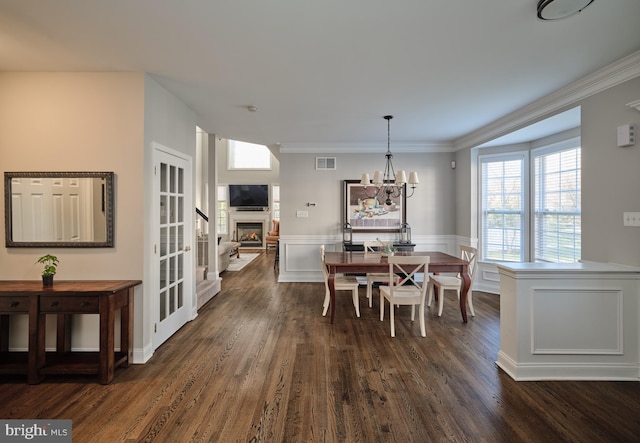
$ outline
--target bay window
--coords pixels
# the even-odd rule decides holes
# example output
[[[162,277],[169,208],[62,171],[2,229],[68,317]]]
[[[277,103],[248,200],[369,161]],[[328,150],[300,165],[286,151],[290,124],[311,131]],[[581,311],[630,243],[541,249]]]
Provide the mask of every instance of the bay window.
[[[480,155],[480,247],[481,259],[485,261],[501,261],[522,262],[531,261],[559,263],[580,261],[581,254],[581,151],[577,141],[573,140],[549,147],[513,153]],[[530,158],[532,163],[531,172],[529,166]]]

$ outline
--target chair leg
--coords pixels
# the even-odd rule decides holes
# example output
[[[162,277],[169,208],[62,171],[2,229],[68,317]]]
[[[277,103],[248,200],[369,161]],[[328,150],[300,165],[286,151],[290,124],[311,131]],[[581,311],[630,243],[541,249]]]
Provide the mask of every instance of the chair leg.
[[[430,281],[428,284],[428,290],[427,288],[428,295],[428,299],[427,306],[430,307],[432,303],[434,292],[433,294],[434,288],[433,282]]]
[[[420,323],[421,335],[422,337],[426,337],[426,331],[424,315],[424,301],[419,305],[420,307],[419,315],[420,319]]]
[[[415,319],[415,305],[411,305],[411,321],[413,322]]]
[[[326,291],[324,300],[323,305],[323,311],[322,315],[325,317],[330,303],[330,295],[329,291]]]
[[[381,291],[380,295],[380,299],[379,303],[380,309],[380,321],[383,321],[384,319],[384,299]]]
[[[390,303],[390,321],[391,333],[391,337],[395,337],[395,330],[394,311],[395,311],[394,307],[392,303]]]
[[[369,306],[371,309],[372,305],[372,282],[368,280],[367,282],[366,291],[366,296],[368,300]]]
[[[438,303],[439,303],[438,316],[440,317],[442,316],[444,300],[444,295],[445,289],[444,291],[444,286],[441,285],[438,292],[439,293],[438,298],[439,296]]]
[[[352,290],[352,294],[353,302],[356,312],[357,317],[360,317],[358,291],[357,287]]]

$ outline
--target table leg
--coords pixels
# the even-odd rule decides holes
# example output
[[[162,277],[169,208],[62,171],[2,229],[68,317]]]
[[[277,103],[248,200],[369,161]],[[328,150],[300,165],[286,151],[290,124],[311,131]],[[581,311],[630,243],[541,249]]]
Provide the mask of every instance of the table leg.
[[[68,314],[58,314],[56,319],[57,323],[56,348],[56,353],[61,354],[71,352],[71,341],[72,315]]]
[[[463,320],[463,324],[468,322],[466,309],[467,303],[468,292],[470,288],[471,284],[471,280],[468,273],[468,266],[464,265],[462,270],[461,275],[463,279],[463,284],[461,289],[460,304],[460,308]]]
[[[39,371],[45,366],[46,360],[46,315],[39,312],[39,297],[36,295],[30,295],[29,320],[29,340],[28,369],[27,378],[29,384],[38,384],[43,378]]]
[[[100,297],[100,334],[99,367],[99,376],[101,384],[107,384],[113,380],[115,371],[114,364],[114,318],[115,314],[114,303],[114,295],[109,293],[108,297],[104,295]]]
[[[2,314],[4,315],[0,315],[0,352],[8,352],[9,348],[9,315]]]
[[[335,311],[335,272],[330,272],[328,278],[328,283],[330,294],[330,321],[332,325],[334,321]]]
[[[40,374],[40,370],[45,366],[46,360],[46,340],[47,316],[38,312],[38,296],[33,296],[30,302],[29,313],[29,362],[27,368],[27,382],[31,385],[37,384],[41,382],[44,376]]]
[[[127,305],[121,307],[121,352],[126,354],[127,358],[122,366],[126,368],[132,363],[133,349],[133,323],[134,289],[130,287],[127,291]]]

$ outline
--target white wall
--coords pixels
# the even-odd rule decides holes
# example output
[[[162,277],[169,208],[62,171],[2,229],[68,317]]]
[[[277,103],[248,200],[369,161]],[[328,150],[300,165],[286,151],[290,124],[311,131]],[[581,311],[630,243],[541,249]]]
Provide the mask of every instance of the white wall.
[[[145,227],[155,226],[152,220],[153,184],[155,179],[153,172],[153,155],[156,145],[185,155],[183,156],[191,159],[191,189],[196,190],[196,175],[195,171],[196,149],[196,115],[184,103],[161,86],[150,75],[145,75],[144,140],[144,217],[143,221],[144,243],[144,280],[151,282],[154,276],[155,259],[153,253],[153,240],[155,233]],[[134,339],[134,362],[145,362],[150,358],[153,352],[152,340],[154,327],[153,308],[156,296],[153,292],[156,283],[144,285],[144,292],[141,297],[136,299],[135,323],[137,326]],[[193,228],[191,238],[185,238],[185,246],[191,246],[190,257],[194,271],[191,277],[191,293],[187,294],[191,299],[192,308],[191,317],[194,318],[197,314],[195,279],[196,232]],[[195,221],[195,213],[194,200],[189,200],[186,204],[193,208],[189,216]]]

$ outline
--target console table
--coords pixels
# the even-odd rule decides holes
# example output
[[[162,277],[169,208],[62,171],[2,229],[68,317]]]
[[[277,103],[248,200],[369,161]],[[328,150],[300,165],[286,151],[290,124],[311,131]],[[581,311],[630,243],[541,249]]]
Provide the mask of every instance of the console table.
[[[0,281],[0,373],[27,374],[27,383],[34,384],[40,382],[46,374],[97,374],[101,383],[106,384],[112,381],[117,367],[127,367],[132,360],[133,346],[133,288],[142,282],[138,280],[90,280],[85,281],[56,281],[52,287],[43,287],[41,281]],[[73,352],[71,348],[71,316],[77,314],[99,314],[100,334],[99,352]],[[8,352],[9,334],[9,315],[14,314],[25,314],[29,315],[29,344],[27,353]],[[47,353],[45,348],[46,314],[56,314],[57,321],[56,351]],[[114,341],[115,313],[120,309],[121,333],[120,351],[116,353]]]
[[[351,243],[343,242],[343,248],[345,252],[364,252],[364,242],[355,243]],[[416,245],[411,243],[406,243],[394,242],[393,245],[398,251],[413,252]]]

